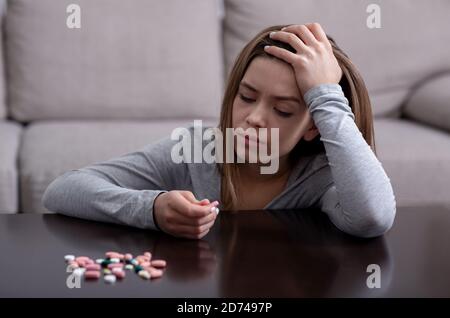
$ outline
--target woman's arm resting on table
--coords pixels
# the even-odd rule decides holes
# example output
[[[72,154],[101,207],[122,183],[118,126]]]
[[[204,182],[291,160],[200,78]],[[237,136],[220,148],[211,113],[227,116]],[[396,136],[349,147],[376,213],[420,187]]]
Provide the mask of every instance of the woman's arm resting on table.
[[[354,116],[340,85],[336,84],[322,84],[311,89],[305,94],[304,98],[312,115],[314,122],[320,133],[321,140],[324,144],[334,183],[324,194],[320,199],[319,206],[329,217],[332,222],[341,230],[352,235],[363,237],[373,237],[381,235],[391,228],[395,217],[396,209],[396,201],[390,181],[382,166],[360,132],[354,121]]]

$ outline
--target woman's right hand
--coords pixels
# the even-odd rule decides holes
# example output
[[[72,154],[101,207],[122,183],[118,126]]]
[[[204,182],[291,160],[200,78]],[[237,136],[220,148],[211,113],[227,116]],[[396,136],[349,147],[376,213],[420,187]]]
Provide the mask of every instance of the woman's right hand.
[[[157,224],[162,231],[177,237],[181,237],[193,239],[199,239],[205,236],[213,225],[217,216],[216,209],[218,202],[216,201],[210,203],[208,199],[198,201],[191,191],[170,191],[159,195],[155,200],[154,205],[154,217]]]

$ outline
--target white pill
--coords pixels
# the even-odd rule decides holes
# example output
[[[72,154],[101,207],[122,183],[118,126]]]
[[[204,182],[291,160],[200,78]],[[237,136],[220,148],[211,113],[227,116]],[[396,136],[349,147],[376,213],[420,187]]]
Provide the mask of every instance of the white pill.
[[[96,259],[96,261],[94,261],[98,264],[101,264],[104,260],[105,259]]]
[[[66,262],[69,262],[75,260],[75,256],[73,255],[65,255],[64,258]]]
[[[220,210],[219,209],[219,208],[218,209],[216,206],[215,211],[218,215]]]
[[[114,275],[105,275],[104,278],[105,282],[113,284],[111,283],[115,283],[116,279],[116,276]]]
[[[134,265],[129,264],[125,265],[125,269],[130,270],[131,270],[135,267],[132,266]]]
[[[144,279],[148,279],[147,280],[151,278],[151,276],[149,272],[145,270],[140,270],[138,273],[139,276]]]
[[[109,260],[113,263],[119,263],[120,261],[120,259],[118,258],[112,258]]]

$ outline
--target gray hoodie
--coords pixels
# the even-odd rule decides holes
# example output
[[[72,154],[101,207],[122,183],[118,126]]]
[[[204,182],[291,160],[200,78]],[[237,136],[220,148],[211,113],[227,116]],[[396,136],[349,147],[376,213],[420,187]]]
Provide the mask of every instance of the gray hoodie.
[[[396,211],[396,202],[390,181],[383,168],[355,124],[353,114],[339,84],[323,84],[310,89],[303,97],[319,132],[326,151],[318,154],[302,156],[292,171],[285,190],[263,208],[267,210],[313,208],[317,208],[325,212],[336,227],[349,234],[362,237],[373,237],[383,234],[392,226]],[[120,157],[67,172],[52,182],[46,190],[43,197],[43,204],[48,210],[72,216],[93,220],[123,224],[148,229],[158,230],[153,218],[153,202],[160,193],[172,190],[191,190],[197,199],[220,200],[220,185],[221,177],[215,163],[174,163],[171,157],[172,147],[180,141],[166,137],[139,150]],[[193,134],[193,125],[188,128],[193,138],[201,138]],[[205,141],[201,140],[199,141],[203,146]]]

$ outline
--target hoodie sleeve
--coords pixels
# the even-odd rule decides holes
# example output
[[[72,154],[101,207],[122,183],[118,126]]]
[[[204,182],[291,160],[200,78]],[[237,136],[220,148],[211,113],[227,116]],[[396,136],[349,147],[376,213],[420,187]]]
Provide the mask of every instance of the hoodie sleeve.
[[[174,141],[165,138],[138,151],[130,153],[120,157],[88,166],[83,168],[69,171],[55,179],[47,188],[42,199],[43,204],[48,210],[70,216],[92,220],[122,224],[147,229],[158,229],[153,217],[153,205],[156,198],[162,193],[173,189],[185,182],[186,174],[185,165],[172,163],[170,152]]]
[[[304,100],[310,111],[315,124],[321,136],[320,140],[323,142],[334,182],[319,200],[319,208],[327,214],[336,227],[349,234],[362,237],[373,237],[381,235],[391,228],[396,214],[396,201],[390,181],[383,168],[372,150],[363,137],[354,120],[355,118],[340,85],[336,84],[323,84],[310,89],[304,96]]]

